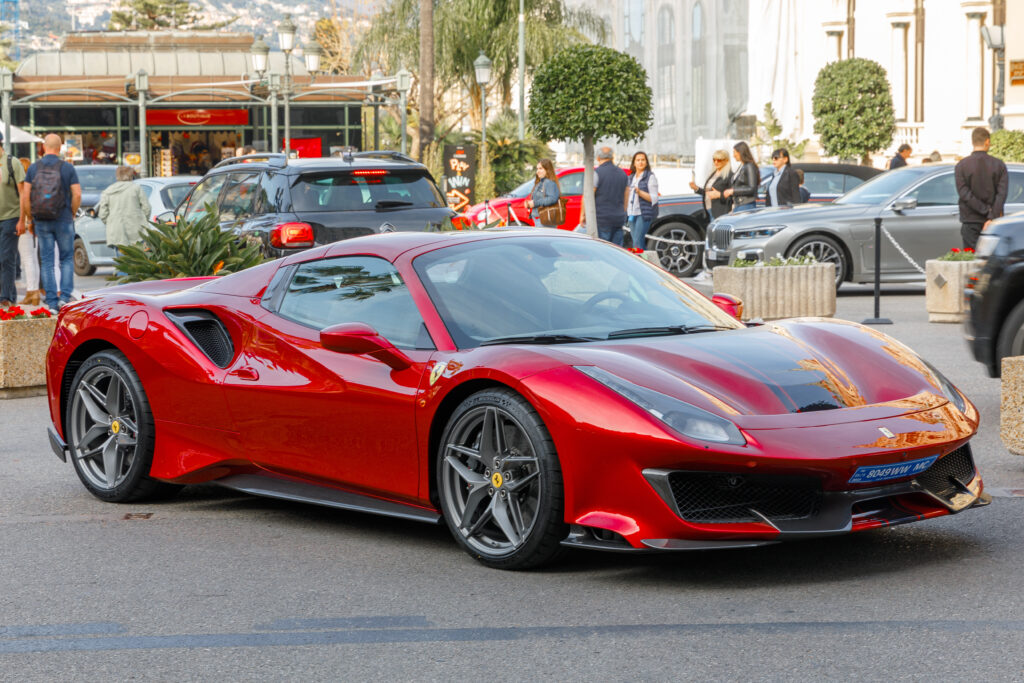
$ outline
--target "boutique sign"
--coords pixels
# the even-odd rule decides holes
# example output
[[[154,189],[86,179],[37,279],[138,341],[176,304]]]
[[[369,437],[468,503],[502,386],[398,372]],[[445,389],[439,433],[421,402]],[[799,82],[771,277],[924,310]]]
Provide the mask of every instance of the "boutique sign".
[[[245,109],[148,109],[146,113],[146,123],[150,126],[169,126],[184,127],[207,126],[244,126],[249,124],[249,111]]]

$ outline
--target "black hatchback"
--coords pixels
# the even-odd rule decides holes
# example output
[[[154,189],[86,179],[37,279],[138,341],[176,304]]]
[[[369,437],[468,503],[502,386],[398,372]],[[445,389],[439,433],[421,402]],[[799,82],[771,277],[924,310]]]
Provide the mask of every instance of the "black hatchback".
[[[1004,357],[1024,355],[1024,211],[994,221],[979,238],[975,256],[980,265],[969,277],[966,293],[969,311],[965,324],[965,335],[975,358],[985,366],[990,376],[999,378],[1001,371],[1001,362]]]
[[[295,251],[344,239],[383,232],[451,229],[455,212],[451,210],[426,167],[401,154],[390,152],[363,152],[339,157],[308,159],[288,159],[282,154],[257,154],[227,159],[210,170],[175,212],[176,217],[197,218],[211,205],[215,208],[223,229],[259,239],[267,257],[279,257]]]

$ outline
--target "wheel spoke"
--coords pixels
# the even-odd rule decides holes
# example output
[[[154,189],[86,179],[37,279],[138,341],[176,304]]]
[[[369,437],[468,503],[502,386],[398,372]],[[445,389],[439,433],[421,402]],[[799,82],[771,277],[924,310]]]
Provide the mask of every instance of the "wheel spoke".
[[[471,458],[477,461],[482,461],[482,457],[480,452],[469,447],[457,444],[448,444],[447,448],[451,450]]]
[[[108,414],[114,416],[119,414],[122,394],[122,385],[120,379],[115,375],[111,375],[104,404]]]
[[[111,489],[115,486],[120,472],[122,461],[122,456],[118,446],[116,438],[111,437],[106,443],[103,448],[103,461],[104,471],[108,485]]]
[[[87,446],[93,442],[96,438],[107,434],[108,430],[107,426],[100,423],[95,423],[92,427],[91,426],[79,441],[79,446]]]
[[[471,538],[477,535],[487,523],[493,519],[493,515],[496,498],[490,498],[489,503],[484,511],[483,510],[472,527],[468,528],[463,527],[467,537]]]
[[[505,487],[510,493],[514,493],[518,492],[530,482],[539,476],[539,470],[535,470],[524,477],[515,479],[506,484]]]
[[[122,432],[127,432],[133,437],[137,436],[138,428],[134,421],[131,418],[123,416],[119,416],[118,419],[122,427]]]
[[[113,437],[110,437],[98,446],[87,451],[82,451],[80,448],[74,457],[78,460],[83,460],[93,456],[103,451]]]
[[[456,456],[448,455],[445,460],[446,464],[454,470],[463,481],[471,486],[485,485],[488,480],[481,474],[473,471],[455,457]]]
[[[486,464],[491,465],[495,458],[505,452],[505,447],[500,415],[494,407],[487,407],[485,413],[480,446],[480,450],[485,459]]]
[[[510,456],[502,459],[502,463],[503,467],[509,467],[523,465],[536,465],[537,461],[535,457],[531,456]]]
[[[483,503],[488,500],[486,483],[472,487],[467,497],[464,511],[459,525],[463,530],[468,532],[474,517],[480,509]],[[481,518],[488,517],[486,510],[481,514]],[[474,524],[474,530],[478,525]]]
[[[525,535],[525,526],[518,498],[510,493],[505,501],[508,509],[510,520],[520,539]]]
[[[491,511],[495,522],[510,543],[514,546],[518,546],[522,539],[521,534],[511,519],[506,499],[495,496],[492,500],[494,501],[491,507]]]
[[[96,388],[87,382],[82,382],[79,387],[78,393],[78,397],[88,413],[91,419],[98,423],[109,426],[111,422],[109,414],[104,409],[101,404],[105,398]]]

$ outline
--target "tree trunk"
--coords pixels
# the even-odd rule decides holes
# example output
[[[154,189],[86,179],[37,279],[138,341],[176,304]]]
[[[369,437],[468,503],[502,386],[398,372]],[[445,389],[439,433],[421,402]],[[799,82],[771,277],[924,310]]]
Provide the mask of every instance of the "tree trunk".
[[[418,157],[422,161],[424,148],[434,139],[434,69],[435,57],[433,16],[434,12],[433,0],[420,0],[420,53],[419,58],[420,76],[420,93],[419,102],[420,106],[419,129],[419,152]]]
[[[587,234],[593,237],[598,237],[596,217],[596,205],[594,193],[594,139],[591,134],[583,137],[584,158],[583,206],[586,219],[586,228]]]

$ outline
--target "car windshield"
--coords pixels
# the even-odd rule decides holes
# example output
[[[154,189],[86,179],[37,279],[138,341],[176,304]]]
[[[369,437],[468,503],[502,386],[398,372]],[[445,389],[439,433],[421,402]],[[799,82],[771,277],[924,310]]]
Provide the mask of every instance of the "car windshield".
[[[532,177],[531,178],[505,195],[506,197],[517,198],[522,198],[530,195],[536,179]]]
[[[931,169],[907,168],[883,173],[861,184],[835,200],[835,204],[864,205],[873,205],[882,204],[902,191]]]
[[[488,240],[444,248],[417,257],[414,266],[456,344],[462,348],[498,343],[557,343],[668,335],[744,327],[693,288],[630,253],[600,241],[567,237],[537,237]]]
[[[169,185],[161,189],[161,197],[165,207],[173,208],[177,207],[188,194],[194,186],[195,182],[187,183],[175,185]]]
[[[292,196],[293,210],[301,212],[350,211],[375,211],[414,208],[444,208],[446,203],[430,177],[424,171],[393,171],[380,169],[320,172],[301,175],[292,186]]]
[[[87,193],[100,193],[109,186],[115,182],[115,178],[116,166],[111,166],[98,165],[96,166],[76,166],[75,169],[78,177],[82,192]]]

